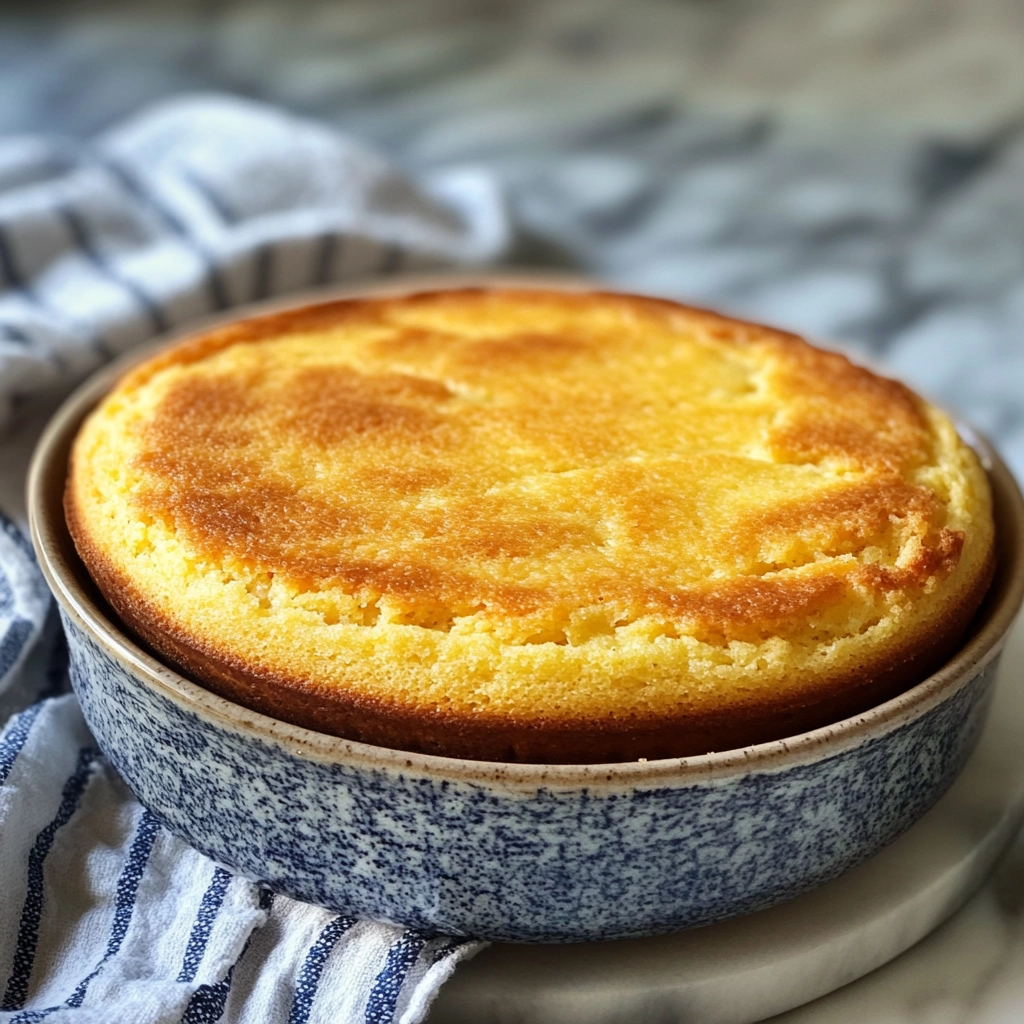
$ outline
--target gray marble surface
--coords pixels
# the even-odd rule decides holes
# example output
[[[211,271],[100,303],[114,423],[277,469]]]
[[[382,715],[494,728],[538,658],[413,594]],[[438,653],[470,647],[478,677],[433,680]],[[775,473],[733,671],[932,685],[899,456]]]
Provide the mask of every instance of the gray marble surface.
[[[1014,0],[578,0],[521,2],[434,0],[242,2],[149,0],[145,5],[62,2],[11,4],[0,7],[0,133],[90,134],[154,99],[187,91],[216,89],[259,97],[329,121],[375,144],[414,171],[467,160],[491,167],[504,183],[521,232],[515,258],[522,262],[572,266],[615,282],[765,319],[863,351],[993,435],[1019,474],[1024,474],[1024,24],[1024,6]],[[1024,1015],[1024,859],[1019,855],[951,924],[891,968],[789,1018],[794,1023],[834,1021],[1006,1022]]]

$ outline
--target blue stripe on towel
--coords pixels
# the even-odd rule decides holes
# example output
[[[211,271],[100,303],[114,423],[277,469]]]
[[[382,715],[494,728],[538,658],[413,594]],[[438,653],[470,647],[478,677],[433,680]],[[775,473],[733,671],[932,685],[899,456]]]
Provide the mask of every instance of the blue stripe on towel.
[[[252,296],[252,301],[259,301],[270,297],[274,262],[274,248],[270,243],[266,243],[258,248],[254,255],[253,289]]]
[[[34,358],[45,358],[58,372],[64,368],[64,361],[61,355],[51,349],[47,350],[41,340],[31,335],[22,328],[10,323],[0,323],[0,338],[11,342],[31,351]],[[10,397],[15,404],[22,400],[21,396],[13,391]]]
[[[365,1024],[392,1024],[398,1000],[406,980],[430,936],[410,929],[390,947],[384,967],[375,978],[365,1010]]]
[[[51,603],[44,625],[42,641],[44,649],[48,651],[44,673],[44,685],[39,695],[41,700],[59,696],[70,691],[69,666],[69,651],[56,603]]]
[[[21,329],[9,323],[0,324],[0,333],[6,339],[19,345],[27,347],[32,345],[32,339]]]
[[[181,1024],[216,1024],[223,1015],[232,982],[235,965],[233,964],[222,979],[215,984],[200,986],[192,996],[181,1019]]]
[[[82,747],[79,752],[75,770],[64,784],[61,802],[56,816],[37,836],[28,857],[28,884],[20,920],[17,944],[13,958],[12,971],[7,983],[0,1009],[5,1010],[21,1009],[25,1001],[35,960],[39,925],[44,903],[44,864],[58,830],[68,822],[78,807],[87,784],[98,765],[99,751],[93,747]]]
[[[381,275],[387,276],[397,274],[400,270],[404,262],[405,252],[399,245],[393,243],[386,246],[383,252],[381,261],[378,271]]]
[[[5,571],[2,563],[0,563],[0,615],[7,615],[14,609],[16,602],[13,587]]]
[[[308,951],[297,978],[288,1024],[307,1024],[326,961],[341,936],[357,923],[357,918],[340,915],[325,925],[316,941]]]
[[[133,298],[137,305],[142,308],[148,318],[153,333],[160,334],[167,330],[168,324],[164,314],[158,303],[133,281],[120,273],[105,257],[93,242],[86,222],[79,213],[67,206],[61,206],[54,211],[60,216],[76,246],[96,269]]]
[[[106,155],[101,158],[102,165],[128,195],[144,208],[150,211],[197,255],[204,265],[206,274],[206,285],[212,308],[219,311],[225,309],[230,305],[225,287],[213,258],[172,208],[166,204],[129,170],[113,157]]]
[[[91,982],[102,970],[107,961],[117,954],[124,940],[135,908],[137,891],[160,828],[159,823],[147,809],[142,816],[117,884],[114,919],[106,950],[99,964],[78,986],[66,1002],[67,1007],[78,1007],[82,1005]]]
[[[53,1007],[42,1010],[30,1010],[21,1012],[7,1019],[6,1024],[37,1024],[55,1011],[58,1007]]]
[[[119,878],[115,903],[115,916],[105,955],[97,966],[79,985],[65,1003],[37,1010],[24,1011],[10,1019],[9,1024],[36,1024],[61,1009],[80,1007],[85,997],[89,984],[101,971],[105,963],[118,952],[125,936],[134,908],[138,885],[160,827],[149,811],[145,811],[136,833],[124,867]]]
[[[179,169],[180,174],[203,198],[220,219],[226,224],[232,225],[237,223],[239,218],[222,195],[210,185],[208,181],[189,167],[184,167]]]
[[[22,274],[16,263],[13,246],[4,225],[0,223],[0,268],[12,288],[17,291],[24,301],[35,308],[45,317],[49,319],[55,315],[69,323],[77,330],[81,331],[87,336],[88,344],[103,356],[111,357],[115,354],[109,350],[103,338],[67,316],[65,312],[43,301]]]
[[[34,630],[34,623],[25,618],[17,617],[10,623],[0,639],[0,682],[18,661],[24,650]]]
[[[342,236],[334,232],[327,232],[321,236],[317,246],[314,262],[312,285],[317,286],[325,285],[335,277],[335,261],[342,244]]]
[[[223,868],[217,867],[200,903],[195,921],[192,928],[186,948],[181,969],[177,977],[177,982],[190,982],[194,979],[205,953],[211,931],[224,900],[232,875]]]
[[[38,716],[44,705],[40,702],[26,709],[11,719],[6,728],[0,735],[0,786],[5,782],[18,755],[26,743],[33,724]]]
[[[199,986],[193,994],[181,1019],[180,1024],[217,1024],[223,1015],[231,988],[235,966],[243,957],[251,941],[251,936],[246,942],[238,959],[227,971],[224,977],[215,983]],[[261,889],[259,899],[259,909],[269,911],[275,895],[267,889]]]
[[[19,290],[23,288],[24,284],[23,276],[20,271],[15,260],[12,247],[5,231],[0,228],[0,272],[5,283],[12,289]]]

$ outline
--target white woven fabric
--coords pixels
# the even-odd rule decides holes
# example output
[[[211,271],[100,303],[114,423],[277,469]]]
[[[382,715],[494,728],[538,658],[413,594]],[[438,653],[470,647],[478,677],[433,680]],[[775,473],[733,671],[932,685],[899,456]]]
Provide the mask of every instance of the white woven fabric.
[[[54,607],[22,531],[0,512],[0,713],[35,700],[0,733],[0,1022],[78,1022],[292,1024],[413,1024],[423,1019],[440,984],[482,945],[352,918],[280,897],[219,867],[171,835],[135,801],[98,750],[66,685],[65,653]],[[62,394],[106,359],[187,319],[252,300],[371,273],[495,259],[507,244],[507,225],[497,190],[482,172],[454,169],[415,186],[375,153],[329,130],[254,104],[218,97],[198,97],[157,107],[85,147],[34,138],[0,140],[0,427],[47,395]]]

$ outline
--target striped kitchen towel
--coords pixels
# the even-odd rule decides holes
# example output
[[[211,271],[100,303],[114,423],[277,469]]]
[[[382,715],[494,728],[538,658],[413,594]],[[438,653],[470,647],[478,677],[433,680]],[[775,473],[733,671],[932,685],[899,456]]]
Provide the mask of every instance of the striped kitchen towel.
[[[9,468],[22,464],[13,448],[32,444],[32,431],[23,428],[44,398],[60,396],[103,361],[190,318],[273,295],[372,273],[494,260],[506,246],[508,231],[496,188],[485,173],[455,169],[413,184],[373,152],[328,129],[252,103],[224,97],[198,97],[162,105],[85,146],[35,138],[0,139],[0,430],[0,504],[18,510]],[[132,797],[97,748],[67,687],[66,654],[53,604],[21,528],[0,512],[0,723],[15,709],[0,736],[0,1022],[232,1022],[274,1024],[421,1021],[442,981],[482,944],[354,918],[290,900],[225,870],[172,836]]]
[[[170,834],[135,800],[95,746],[72,695],[41,701],[11,719],[0,739],[0,1022],[34,1024],[38,1021],[143,1024],[150,1022],[280,1024],[385,1024],[421,1021],[435,992],[459,962],[482,945],[346,916],[278,896],[221,868]]]

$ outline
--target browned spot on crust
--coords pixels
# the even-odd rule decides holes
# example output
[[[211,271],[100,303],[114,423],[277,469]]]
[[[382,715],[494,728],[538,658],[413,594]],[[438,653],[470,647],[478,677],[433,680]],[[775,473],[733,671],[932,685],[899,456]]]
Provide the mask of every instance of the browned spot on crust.
[[[762,536],[783,535],[789,536],[810,535],[826,554],[841,554],[847,542],[862,543],[881,534],[892,520],[910,518],[927,526],[944,513],[934,493],[924,488],[909,484],[899,477],[872,478],[848,484],[813,500],[786,504],[779,507],[760,510],[746,518],[739,531],[748,536],[751,530]]]
[[[311,443],[325,447],[349,442],[364,434],[385,435],[399,443],[414,446],[438,441],[437,432],[445,420],[431,411],[430,406],[446,402],[451,396],[449,389],[440,382],[394,373],[375,375],[363,374],[344,367],[318,367],[300,371],[285,387],[273,390],[264,415],[274,429],[293,432]]]
[[[921,547],[914,558],[906,565],[899,567],[869,565],[859,566],[852,577],[862,586],[876,592],[903,590],[919,587],[931,578],[949,573],[959,561],[966,535],[961,531],[943,529],[938,533],[937,544]]]
[[[648,602],[667,611],[682,620],[693,622],[706,629],[721,631],[726,637],[738,637],[754,626],[757,633],[776,631],[781,626],[797,621],[806,622],[809,617],[844,595],[846,588],[843,579],[828,574],[781,577],[749,577],[724,581],[702,590],[669,593],[656,591],[645,596]]]
[[[527,496],[493,495],[482,494],[472,496],[443,508],[419,510],[411,515],[409,524],[436,543],[436,554],[446,549],[460,558],[500,561],[511,558],[539,558],[563,549],[593,548],[601,542],[594,528],[566,512],[545,508],[540,500]],[[479,596],[486,597],[486,585]]]
[[[337,541],[386,528],[390,513],[380,500],[361,501],[359,493],[326,497],[315,488],[268,471],[260,442],[269,435],[327,448],[356,443],[365,437],[406,448],[445,443],[443,418],[432,410],[452,397],[444,384],[400,374],[364,375],[342,366],[301,370],[285,381],[269,382],[256,373],[244,377],[185,377],[169,390],[145,430],[145,446],[136,461],[146,483],[135,499],[144,512],[174,524],[215,559],[230,554],[269,570],[300,576],[307,573],[306,561],[315,566],[310,575],[337,576]],[[445,477],[440,471],[391,470],[380,466],[372,494],[391,494],[400,475],[405,490],[418,490]]]
[[[734,540],[741,547],[748,549],[753,539],[763,551],[774,542],[800,543],[808,557],[818,554],[834,556],[855,552],[869,546],[891,546],[895,536],[903,545],[912,537],[917,538],[928,551],[945,545],[941,532],[945,511],[932,491],[906,483],[901,477],[881,476],[853,483],[827,493],[816,499],[757,511],[747,516],[736,528]],[[936,565],[949,562],[943,558]]]
[[[917,398],[903,385],[856,366],[839,354],[822,352],[797,339],[775,343],[782,360],[774,383],[781,397],[793,401],[790,413],[769,435],[770,450],[778,460],[799,463],[815,463],[827,458],[836,458],[851,467],[901,473],[926,461],[931,452],[931,438]]]
[[[316,304],[229,324],[182,343],[129,372],[122,383],[129,388],[138,387],[168,366],[188,366],[234,345],[277,339],[289,335],[342,329],[347,325],[386,325],[394,331],[390,337],[371,343],[385,353],[413,352],[425,346],[440,347],[463,339],[442,329],[418,327],[396,322],[401,311],[433,307],[446,307],[471,302],[483,307],[505,305],[511,297],[569,315],[592,296],[621,309],[624,319],[632,322],[645,318],[663,326],[685,318],[690,326],[696,325],[710,333],[717,332],[732,343],[784,339],[800,340],[795,336],[754,324],[732,320],[712,311],[684,306],[667,300],[600,292],[574,294],[528,289],[464,288],[386,298],[351,299]]]
[[[502,372],[512,370],[522,363],[537,363],[541,364],[573,358],[593,351],[594,346],[573,338],[556,335],[533,333],[516,333],[496,338],[485,338],[466,345],[461,355],[461,360],[468,363],[497,369]]]
[[[141,465],[158,473],[171,473],[179,466],[180,460],[175,447],[184,442],[190,450],[242,448],[252,440],[254,418],[259,415],[258,382],[254,377],[242,378],[237,377],[194,378],[187,387],[172,388],[162,403],[158,419],[146,428],[150,443],[141,460]]]
[[[474,577],[447,570],[440,570],[424,563],[343,560],[327,565],[296,560],[289,565],[289,569],[300,568],[317,572],[314,577],[321,586],[340,586],[356,594],[384,594],[425,610],[425,616],[433,620],[443,609],[445,616],[469,614],[484,607],[496,607],[519,613],[535,610],[543,596],[528,588],[507,584],[493,584],[483,588]]]
[[[400,329],[394,329],[386,337],[375,339],[368,343],[368,349],[385,358],[420,357],[447,352],[463,344],[463,340],[456,335],[433,329],[403,325]]]

